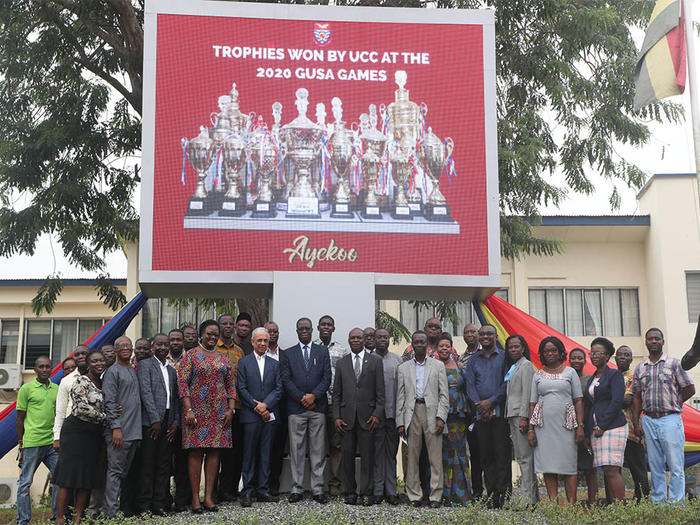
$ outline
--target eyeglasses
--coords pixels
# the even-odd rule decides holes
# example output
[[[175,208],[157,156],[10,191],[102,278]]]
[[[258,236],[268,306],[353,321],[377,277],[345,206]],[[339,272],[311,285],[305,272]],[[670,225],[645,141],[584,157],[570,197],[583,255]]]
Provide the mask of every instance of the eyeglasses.
[[[434,329],[438,330],[442,328],[440,324],[436,324],[432,323],[430,324],[426,324],[426,328]]]
[[[592,356],[596,355],[597,356],[601,356],[606,355],[606,352],[602,351],[591,351],[590,354]]]

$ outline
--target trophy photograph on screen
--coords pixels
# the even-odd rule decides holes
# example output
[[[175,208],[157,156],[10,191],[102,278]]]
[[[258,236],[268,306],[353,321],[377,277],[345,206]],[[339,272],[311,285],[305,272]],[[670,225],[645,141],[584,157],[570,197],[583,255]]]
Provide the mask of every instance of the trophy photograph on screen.
[[[450,205],[440,189],[441,180],[452,182],[457,174],[452,156],[456,144],[451,137],[438,134],[428,123],[428,104],[411,101],[407,87],[408,75],[403,69],[394,73],[395,88],[393,102],[368,101],[367,112],[356,115],[344,114],[342,99],[337,96],[328,101],[315,101],[315,121],[308,117],[312,95],[306,87],[298,87],[293,93],[295,107],[289,112],[295,117],[283,125],[283,104],[276,100],[269,109],[270,121],[266,117],[268,108],[248,108],[248,114],[240,110],[246,99],[233,81],[229,93],[218,96],[218,110],[209,115],[210,128],[199,123],[192,126],[191,139],[182,138],[182,181],[188,174],[196,176],[196,189],[188,198],[183,227],[255,230],[289,230],[379,232],[403,231],[421,233],[460,234],[460,226],[452,217]],[[332,121],[326,123],[328,102]]]

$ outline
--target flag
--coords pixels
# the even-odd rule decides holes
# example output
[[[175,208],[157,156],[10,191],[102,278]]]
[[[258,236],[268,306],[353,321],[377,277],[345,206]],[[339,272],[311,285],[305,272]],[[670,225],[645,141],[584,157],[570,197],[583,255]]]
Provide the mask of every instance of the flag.
[[[496,327],[498,342],[505,349],[505,339],[510,335],[518,334],[524,337],[530,350],[530,360],[537,369],[542,367],[538,353],[539,344],[542,339],[548,336],[556,336],[562,341],[568,354],[574,348],[581,348],[587,356],[584,373],[591,374],[596,370],[590,362],[590,353],[589,349],[555,330],[542,322],[496,296],[493,295],[484,301],[473,301],[472,303],[478,318],[482,325],[487,323]],[[685,435],[685,469],[700,462],[700,412],[689,405],[684,403],[682,415]],[[615,368],[614,358],[610,360],[609,366]]]
[[[635,91],[634,106],[635,110],[666,97],[684,93],[686,79],[686,42],[685,38],[683,0],[658,0],[651,16],[635,69]]]
[[[83,343],[91,349],[99,349],[103,344],[113,343],[116,338],[122,335],[133,319],[138,313],[148,299],[140,292],[108,322]],[[0,459],[17,445],[18,439],[16,431],[16,402],[13,402],[0,412]],[[60,362],[52,371],[51,380],[55,383],[59,383],[63,376]]]

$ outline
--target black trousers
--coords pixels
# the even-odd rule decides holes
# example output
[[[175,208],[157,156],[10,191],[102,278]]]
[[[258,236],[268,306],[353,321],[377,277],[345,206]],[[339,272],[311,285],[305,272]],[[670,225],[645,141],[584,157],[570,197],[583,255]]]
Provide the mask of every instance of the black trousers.
[[[474,498],[477,498],[481,496],[483,492],[483,473],[480,453],[479,442],[475,425],[473,429],[467,431],[467,439],[469,448],[472,488],[472,493]]]
[[[359,447],[361,463],[360,474],[360,489],[359,491],[361,496],[373,496],[374,444],[374,435],[367,430],[361,428],[359,421],[356,416],[356,419],[351,430],[346,430],[342,437],[341,445],[342,457],[341,471],[344,490],[346,494],[355,494],[357,489],[355,474],[355,452],[358,445]]]
[[[283,402],[280,402],[280,416],[279,421],[275,426],[275,434],[273,438],[272,448],[270,458],[270,471],[269,484],[271,492],[276,493],[279,491],[283,462],[288,439],[288,425],[287,421],[286,410],[281,406]]]
[[[136,502],[137,509],[142,512],[159,509],[165,509],[169,506],[170,470],[173,452],[172,442],[167,441],[167,426],[168,410],[163,421],[161,431],[155,440],[149,437],[149,427],[142,427],[141,455],[139,469],[140,474],[139,483],[139,492]]]
[[[511,477],[509,476],[511,459],[511,448],[508,423],[505,418],[499,417],[486,421],[480,421],[476,422],[476,428],[484,474],[487,496],[491,498],[491,505],[500,509],[511,490]]]
[[[242,472],[243,444],[243,428],[240,422],[238,413],[235,413],[232,421],[232,443],[233,447],[230,449],[221,449],[220,462],[220,471],[218,479],[218,495],[220,500],[227,499],[228,496],[237,497],[239,493],[239,486]]]
[[[624,457],[633,479],[634,483],[634,487],[635,499],[639,500],[644,496],[649,496],[650,490],[646,465],[646,460],[644,450],[644,445],[628,439],[625,448]]]
[[[191,504],[191,488],[189,480],[188,464],[189,450],[182,448],[182,433],[179,427],[174,438],[174,451],[171,472],[173,473],[175,485],[175,492],[174,503],[176,508],[184,508]]]
[[[138,511],[137,500],[139,493],[139,482],[141,458],[141,445],[138,445],[126,477],[122,484],[120,500],[120,509],[126,516],[130,516],[134,514]]]

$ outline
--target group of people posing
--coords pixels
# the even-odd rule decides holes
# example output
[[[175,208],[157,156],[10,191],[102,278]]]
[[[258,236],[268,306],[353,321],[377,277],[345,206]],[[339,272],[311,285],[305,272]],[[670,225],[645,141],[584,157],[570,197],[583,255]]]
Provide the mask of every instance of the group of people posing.
[[[311,497],[321,505],[342,493],[346,504],[397,504],[397,455],[401,441],[406,496],[412,506],[466,505],[469,500],[485,497],[488,504],[498,509],[512,496],[515,503],[536,504],[539,500],[537,473],[543,474],[548,498],[557,499],[559,475],[564,477],[567,502],[576,502],[577,472],[585,471],[591,503],[597,495],[595,468],[604,469],[608,499],[625,499],[621,468],[625,459],[633,475],[637,498],[649,493],[644,443],[652,476],[651,500],[676,502],[684,497],[682,403],[695,394],[694,385],[678,361],[663,352],[663,333],[654,327],[644,335],[649,356],[631,373],[632,352],[626,345],[617,349],[605,338],[594,339],[589,354],[595,373],[585,376],[586,354],[581,348],[567,352],[558,337],[547,337],[539,343],[540,371],[533,366],[526,339],[512,334],[501,350],[494,325],[464,327],[465,351],[459,355],[437,317],[412,334],[411,343],[402,356],[389,352],[390,336],[385,329],[351,329],[346,346],[334,340],[335,322],[328,314],[318,320],[316,341],[311,320],[303,317],[296,322],[297,344],[284,350],[279,348],[279,327],[273,321],[252,330],[250,315],[242,313],[235,319],[228,314],[194,327],[157,334],[150,340],[121,337],[97,351],[81,346],[64,363],[65,376],[58,387],[50,381],[51,363],[47,356],[36,359],[36,380],[23,386],[18,395],[17,418],[22,473],[18,493],[18,523],[28,523],[31,516],[29,491],[35,471],[42,461],[51,470],[56,523],[81,520],[87,506],[107,517],[186,510],[197,513],[218,511],[217,502],[239,499],[242,506],[277,500],[284,452],[288,448],[291,471],[290,503],[303,500],[306,457],[309,461]],[[513,494],[511,466],[513,458],[521,471],[519,490]],[[360,477],[356,480],[355,456],[360,455]],[[202,465],[204,469],[204,499],[200,499]],[[175,478],[175,496],[170,493],[170,476]],[[614,355],[617,368],[607,366]],[[666,466],[672,474],[667,488]]]

